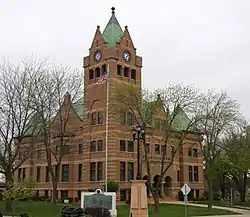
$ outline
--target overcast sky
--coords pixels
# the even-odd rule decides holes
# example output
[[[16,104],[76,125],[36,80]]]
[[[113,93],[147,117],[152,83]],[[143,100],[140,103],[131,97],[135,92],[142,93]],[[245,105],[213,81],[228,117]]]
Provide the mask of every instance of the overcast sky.
[[[82,0],[0,0],[0,57],[6,58],[14,62],[23,57],[35,56],[40,59],[49,58],[60,64],[67,64],[73,67],[81,68],[83,56],[87,56],[97,25],[103,30],[111,15],[111,6],[116,7],[116,16],[122,28],[127,24],[138,53],[143,57],[143,86],[152,89],[158,87],[162,87],[169,82],[193,84],[202,90],[213,88],[222,89],[227,88],[231,96],[241,102],[242,109],[246,116],[250,119],[250,60],[250,0],[156,0],[152,1],[134,0],[117,1],[113,0],[98,0],[92,1]]]

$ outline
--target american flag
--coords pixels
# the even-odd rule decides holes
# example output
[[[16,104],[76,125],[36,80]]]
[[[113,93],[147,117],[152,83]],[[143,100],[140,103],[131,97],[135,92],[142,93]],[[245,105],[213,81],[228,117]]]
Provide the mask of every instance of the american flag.
[[[107,73],[103,75],[98,79],[98,80],[96,84],[101,84],[105,83],[108,79],[108,74]]]

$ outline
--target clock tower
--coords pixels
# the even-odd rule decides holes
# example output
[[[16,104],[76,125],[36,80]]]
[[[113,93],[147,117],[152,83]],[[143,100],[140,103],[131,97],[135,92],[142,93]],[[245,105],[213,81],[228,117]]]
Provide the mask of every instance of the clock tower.
[[[98,25],[88,55],[84,57],[84,111],[85,115],[83,128],[84,136],[84,146],[83,165],[84,183],[84,188],[95,189],[100,187],[100,181],[105,180],[107,172],[107,180],[114,180],[120,182],[120,188],[126,188],[130,185],[129,181],[135,178],[136,164],[136,148],[131,145],[132,139],[132,123],[129,116],[121,119],[121,112],[118,105],[112,101],[112,97],[121,83],[129,83],[141,88],[141,78],[142,58],[138,56],[129,32],[127,25],[123,31],[115,15],[115,8],[112,6],[112,15],[103,32],[102,33]],[[108,76],[108,82],[103,82]],[[108,100],[108,113],[107,110],[107,98]],[[106,158],[107,160],[107,171],[106,170]]]

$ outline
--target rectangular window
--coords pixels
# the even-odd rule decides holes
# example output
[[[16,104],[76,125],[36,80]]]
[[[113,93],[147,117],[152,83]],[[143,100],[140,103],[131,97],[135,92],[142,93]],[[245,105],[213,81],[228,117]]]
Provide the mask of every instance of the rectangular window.
[[[42,155],[42,151],[40,150],[36,150],[36,157],[37,159],[41,159]]]
[[[131,71],[131,79],[137,80],[136,79],[136,71],[137,70],[133,69]]]
[[[81,199],[81,190],[78,190],[77,193],[77,198],[79,202]]]
[[[126,124],[131,125],[133,124],[133,114],[131,112],[127,112],[126,115]]]
[[[94,162],[90,163],[90,181],[96,181],[96,164],[97,163]]]
[[[196,193],[195,197],[198,198],[200,197],[200,190],[198,189],[196,189]]]
[[[193,167],[191,166],[189,166],[189,182],[193,182]]]
[[[126,151],[126,141],[124,140],[120,140],[120,151]]]
[[[46,172],[45,177],[45,182],[49,182],[49,177],[50,173],[49,175],[49,169],[47,165],[46,167],[46,171],[45,174]]]
[[[60,146],[62,147],[62,154],[65,155],[69,155],[70,151],[70,146],[68,145],[64,145]]]
[[[120,201],[124,202],[125,200],[126,202],[126,189],[120,189]]]
[[[41,178],[41,167],[39,167],[41,166],[37,167],[36,176],[36,181],[38,182],[42,181],[40,180]]]
[[[127,171],[127,181],[133,180],[134,178],[134,163],[133,162],[129,162],[128,164]]]
[[[121,65],[117,65],[117,75],[121,76],[122,74],[122,66]]]
[[[98,115],[98,124],[102,124],[103,122],[103,116],[102,112],[98,112],[97,115],[98,113],[97,117]]]
[[[125,168],[126,170],[125,166],[126,168],[126,163],[124,162],[120,162],[120,181],[126,181],[125,178]]]
[[[94,72],[92,68],[90,71],[89,69],[89,78],[90,80],[94,78]]]
[[[145,149],[147,153],[150,153],[150,144],[148,143],[145,144]]]
[[[199,182],[199,175],[198,166],[194,166],[193,170],[194,168],[194,182]]]
[[[83,144],[79,144],[78,147],[78,154],[83,154]]]
[[[96,69],[95,67],[96,78],[99,78],[100,76],[100,68],[98,66]]]
[[[160,154],[160,145],[159,144],[155,144],[155,154]]]
[[[126,124],[126,113],[125,112],[121,112],[120,115],[120,123],[122,124]]]
[[[90,144],[90,152],[96,152],[96,141],[91,141]]]
[[[180,170],[177,170],[177,182],[180,182]]]
[[[59,173],[58,168],[58,165],[55,165],[55,175],[60,174]],[[58,175],[58,176],[59,176],[60,175]]]
[[[103,140],[98,140],[97,143],[97,151],[103,151]]]
[[[61,190],[61,196],[62,200],[67,199],[68,199],[68,190]]]
[[[22,180],[25,180],[26,178],[26,168],[23,168],[22,173]]]
[[[96,125],[97,123],[97,113],[95,112],[91,114],[92,116],[92,120],[91,118],[92,122],[92,125]]]
[[[47,190],[45,190],[45,192],[44,196],[47,198],[49,198],[49,191]]]
[[[134,142],[132,141],[127,141],[127,148],[128,152],[134,152]]]
[[[103,176],[102,172],[103,174],[102,170],[103,172],[102,165],[103,167],[102,162],[98,162],[97,165],[97,181],[101,181],[102,179],[102,174]]]
[[[193,157],[198,157],[198,152],[197,148],[194,148],[193,151]]]
[[[102,65],[102,73],[103,75],[107,73],[106,64]]]
[[[62,164],[62,177],[61,178],[62,182],[68,182],[69,180],[69,164]]]
[[[82,180],[82,171],[83,173],[82,168],[82,164],[79,164],[78,167],[78,182],[81,182]]]
[[[124,77],[130,78],[129,77],[129,68],[125,67],[124,70]]]
[[[191,157],[192,157],[193,152],[192,154],[192,148],[188,148],[188,156]]]

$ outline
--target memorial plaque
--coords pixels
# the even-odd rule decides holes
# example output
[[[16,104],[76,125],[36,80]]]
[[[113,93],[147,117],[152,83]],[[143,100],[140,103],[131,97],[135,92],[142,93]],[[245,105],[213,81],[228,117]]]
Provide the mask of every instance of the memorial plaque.
[[[107,192],[103,193],[101,189],[97,189],[94,193],[87,192],[83,192],[82,195],[81,203],[81,207],[91,216],[91,214],[94,216],[99,216],[99,214],[102,214],[102,216],[107,216],[111,214],[111,216],[117,216],[116,203],[116,193],[114,192]],[[103,215],[105,213],[108,215]],[[110,214],[107,213],[109,212]]]

